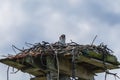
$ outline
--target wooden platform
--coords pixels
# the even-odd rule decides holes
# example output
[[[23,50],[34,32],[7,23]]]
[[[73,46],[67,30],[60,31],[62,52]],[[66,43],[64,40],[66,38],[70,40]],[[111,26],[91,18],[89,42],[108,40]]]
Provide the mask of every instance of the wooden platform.
[[[81,80],[93,80],[94,75],[97,73],[105,72],[105,70],[118,69],[120,64],[116,57],[112,54],[112,50],[111,50],[105,45],[101,44],[97,46],[95,45],[80,45],[74,42],[69,43],[61,44],[59,42],[52,44],[51,44],[47,42],[43,42],[42,44],[40,43],[32,45],[32,47],[28,49],[19,50],[21,49],[15,48],[20,51],[18,54],[10,56],[4,59],[1,59],[0,62],[7,65],[15,68],[24,72],[31,74],[35,76],[35,78],[30,79],[33,80],[55,80],[58,78],[60,78],[60,80],[63,80],[72,77],[70,76],[74,77],[73,76],[72,72],[76,72],[73,74]],[[74,55],[74,59],[73,61],[73,57]],[[74,70],[73,68],[74,65]],[[62,78],[61,76],[62,74]]]
[[[53,71],[57,73],[57,69],[58,70],[56,66],[57,66],[56,63],[55,59],[51,56],[44,56],[42,60],[40,55],[36,57],[32,57],[31,59],[31,56],[24,57],[24,59],[11,59],[5,58],[7,59],[1,59],[0,62],[1,62],[5,64],[15,68],[22,71],[23,72],[25,72],[31,74],[35,76],[40,76],[45,77],[45,76],[49,71]],[[97,73],[104,72],[104,68],[106,67],[108,69],[115,69],[120,67],[117,65],[112,64],[107,62],[106,61],[104,65],[103,63],[104,62],[93,58],[86,57],[81,55],[75,58],[76,66],[76,76],[80,78],[86,79],[87,80],[92,79],[96,72]],[[71,68],[72,64],[71,66],[71,59],[69,55],[69,57],[67,56],[60,56],[58,57],[59,59],[59,66],[60,74],[64,74],[70,76],[72,75]],[[29,60],[32,59],[31,61]],[[43,80],[45,80],[44,78]],[[47,67],[48,66],[50,67]]]

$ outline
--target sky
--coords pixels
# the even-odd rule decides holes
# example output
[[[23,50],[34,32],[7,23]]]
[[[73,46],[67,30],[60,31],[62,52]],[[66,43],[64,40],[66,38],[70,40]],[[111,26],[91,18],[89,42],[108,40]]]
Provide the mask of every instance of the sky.
[[[114,56],[115,54],[120,62],[120,53],[119,55],[120,49],[120,36],[120,4],[120,0],[0,0],[0,59],[2,55],[15,54],[13,55],[17,54],[12,50],[11,46],[14,45],[20,48],[22,48],[25,46],[25,42],[34,43],[42,42],[43,41],[47,41],[52,43],[56,41],[58,41],[58,37],[62,34],[66,34],[67,40],[67,42],[71,42],[69,41],[71,40],[80,44],[90,44],[95,36],[95,35],[99,35],[98,36],[94,44],[98,45],[102,42],[109,46],[108,47],[114,51]],[[26,73],[19,72],[15,74],[10,74],[9,79],[10,80],[29,80],[30,76]],[[0,80],[7,80],[7,75],[6,77],[7,71],[7,66],[3,64],[0,63]],[[100,74],[96,74],[99,75],[94,78],[97,80],[104,80],[104,73]],[[106,78],[109,80],[114,80],[113,76],[110,75]],[[117,70],[113,70],[110,72],[116,72],[120,75],[120,71],[118,68]]]

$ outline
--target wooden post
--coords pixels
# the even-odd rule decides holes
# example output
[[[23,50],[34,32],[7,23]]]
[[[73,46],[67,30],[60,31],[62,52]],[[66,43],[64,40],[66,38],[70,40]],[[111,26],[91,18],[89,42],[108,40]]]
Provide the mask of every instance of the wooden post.
[[[34,77],[36,78],[32,78],[29,80],[46,80],[46,77]]]
[[[62,74],[61,73],[60,78],[59,80],[70,80],[70,77],[64,74]]]
[[[57,71],[55,67],[55,58],[51,56],[47,56],[46,60],[47,58],[46,62],[47,60],[47,66],[48,70],[47,75],[47,80],[57,80]]]

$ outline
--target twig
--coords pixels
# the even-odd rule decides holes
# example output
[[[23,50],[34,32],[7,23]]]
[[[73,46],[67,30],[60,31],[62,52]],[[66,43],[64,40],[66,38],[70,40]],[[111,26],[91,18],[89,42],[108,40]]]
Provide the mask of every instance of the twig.
[[[8,66],[7,71],[7,80],[9,80],[9,70],[10,66]]]
[[[14,66],[12,70],[14,72],[11,72],[11,74],[15,74],[20,70],[14,71]]]
[[[24,51],[18,48],[14,45],[12,45],[13,49],[15,48],[16,49],[23,52]],[[15,52],[16,52],[16,51],[15,50]]]
[[[91,44],[91,46],[92,46],[97,37],[97,35],[96,35],[93,40]]]

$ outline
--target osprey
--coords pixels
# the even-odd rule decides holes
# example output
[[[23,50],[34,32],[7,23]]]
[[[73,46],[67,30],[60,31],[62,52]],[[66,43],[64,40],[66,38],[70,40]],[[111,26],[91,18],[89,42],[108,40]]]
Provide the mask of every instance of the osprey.
[[[65,44],[66,38],[64,34],[62,34],[59,38],[59,43],[63,44],[64,46]]]

